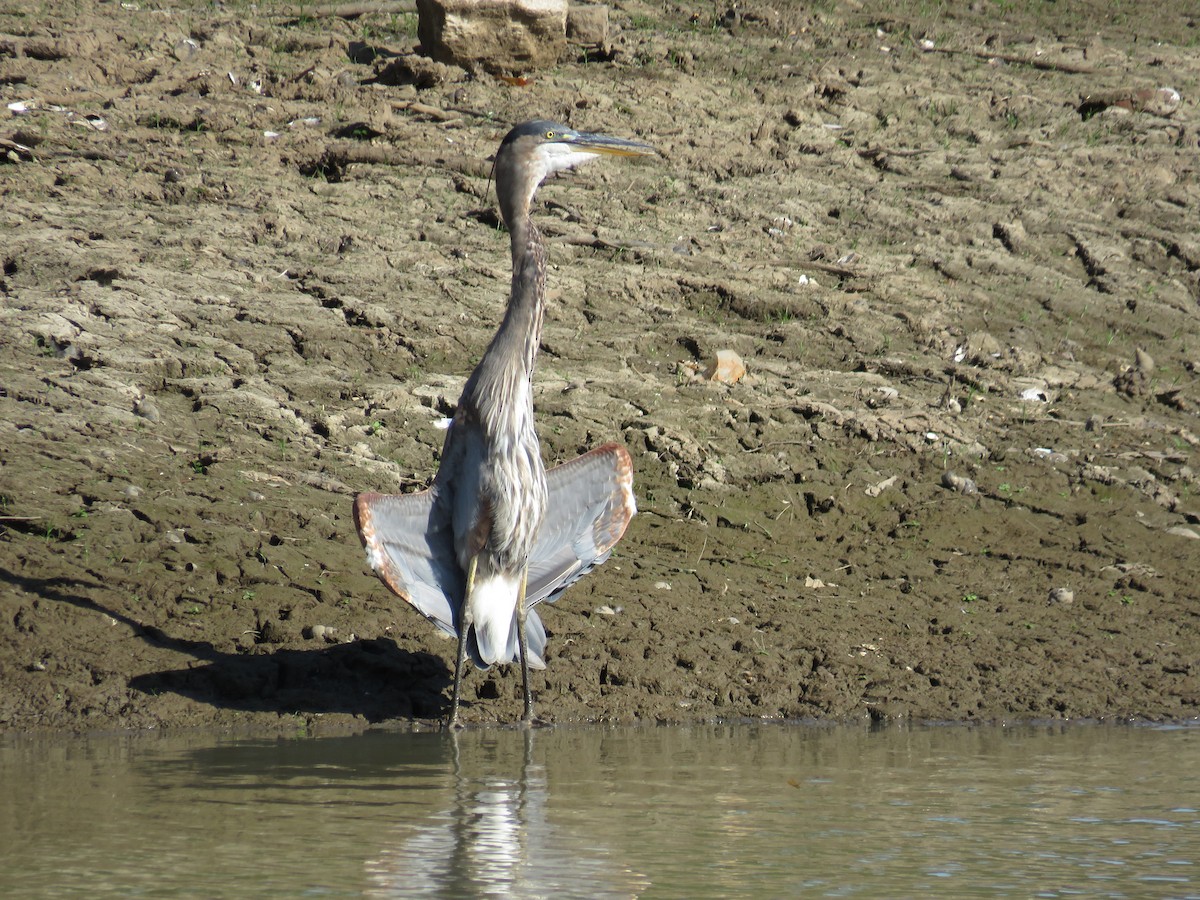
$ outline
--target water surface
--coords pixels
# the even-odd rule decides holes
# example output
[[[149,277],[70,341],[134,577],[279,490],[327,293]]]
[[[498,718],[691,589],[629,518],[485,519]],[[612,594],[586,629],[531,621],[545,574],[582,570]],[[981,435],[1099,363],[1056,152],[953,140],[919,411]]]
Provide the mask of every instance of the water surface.
[[[1025,897],[1200,898],[1200,728],[1077,726],[863,728],[763,725],[470,731],[460,734],[374,732],[348,737],[253,740],[194,734],[0,739],[0,896],[166,896],[867,897]]]

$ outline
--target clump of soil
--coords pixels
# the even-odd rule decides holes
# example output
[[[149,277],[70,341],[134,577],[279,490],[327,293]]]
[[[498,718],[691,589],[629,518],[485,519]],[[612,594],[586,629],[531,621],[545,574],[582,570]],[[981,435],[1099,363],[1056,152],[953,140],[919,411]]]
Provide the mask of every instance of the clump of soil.
[[[1197,469],[1200,339],[1197,16],[1188,4],[1158,3],[1131,20],[1100,4],[978,5],[956,12],[911,3],[804,9],[747,2],[716,13],[629,1],[613,8],[611,46],[523,80],[474,76],[416,55],[414,15],[296,16],[283,7],[83,2],[48,21],[40,4],[8,4],[0,28],[0,478],[0,728],[13,730],[183,726],[354,727],[443,715],[454,648],[368,572],[350,517],[354,492],[420,488],[435,472],[445,416],[496,326],[508,288],[507,248],[488,190],[489,156],[510,123],[541,116],[655,143],[661,160],[594,167],[544,187],[535,213],[551,244],[550,302],[536,382],[540,435],[551,464],[615,438],[634,453],[640,511],[613,558],[542,613],[551,635],[546,673],[535,676],[539,713],[549,721],[705,720],[720,717],[986,719],[1196,716],[1200,699]],[[503,670],[469,676],[467,722],[513,721],[520,715],[519,676]],[[740,355],[747,374],[733,385],[701,377],[721,350]]]

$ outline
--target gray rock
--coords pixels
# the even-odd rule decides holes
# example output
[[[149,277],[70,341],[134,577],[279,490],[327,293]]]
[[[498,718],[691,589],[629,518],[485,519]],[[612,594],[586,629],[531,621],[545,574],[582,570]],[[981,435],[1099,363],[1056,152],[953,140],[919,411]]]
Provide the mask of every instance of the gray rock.
[[[478,68],[497,73],[527,71],[556,64],[566,51],[567,0],[418,0],[418,34],[423,52],[435,60],[473,70]]]
[[[566,31],[567,38],[575,43],[602,48],[608,46],[609,32],[609,9],[604,5],[573,5],[567,10]]]

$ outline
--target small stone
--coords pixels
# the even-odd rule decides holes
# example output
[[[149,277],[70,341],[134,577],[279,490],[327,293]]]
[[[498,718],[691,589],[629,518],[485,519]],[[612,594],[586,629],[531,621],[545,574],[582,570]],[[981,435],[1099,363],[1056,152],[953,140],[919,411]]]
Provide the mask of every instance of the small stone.
[[[941,477],[941,483],[943,487],[968,495],[977,493],[977,486],[973,479],[965,476],[961,476],[950,470],[945,470]]]
[[[134,411],[136,415],[152,423],[158,423],[161,419],[161,413],[155,401],[151,397],[143,396],[136,401],[134,405]]]
[[[1049,593],[1048,599],[1050,603],[1065,604],[1071,604],[1074,600],[1074,594],[1072,590],[1060,587],[1052,589]]]
[[[1154,372],[1155,366],[1155,362],[1148,352],[1140,348],[1135,348],[1135,364],[1138,371],[1146,376]]]
[[[731,350],[722,350],[717,352],[706,369],[704,375],[704,379],[732,385],[741,380],[746,374],[746,367],[738,354]]]
[[[307,628],[305,636],[311,639],[319,640],[323,640],[330,643],[336,642],[336,638],[337,628],[318,624]]]

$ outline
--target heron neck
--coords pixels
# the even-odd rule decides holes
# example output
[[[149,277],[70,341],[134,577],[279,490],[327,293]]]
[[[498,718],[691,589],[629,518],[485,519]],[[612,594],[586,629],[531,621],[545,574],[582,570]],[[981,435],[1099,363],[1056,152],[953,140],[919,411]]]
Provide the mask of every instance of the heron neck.
[[[496,338],[497,343],[506,345],[511,358],[518,358],[524,362],[524,373],[528,376],[532,375],[544,319],[544,308],[546,253],[541,235],[527,213],[511,220],[510,231],[512,262],[511,293],[504,319]]]

